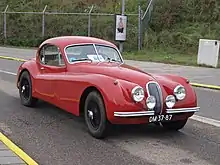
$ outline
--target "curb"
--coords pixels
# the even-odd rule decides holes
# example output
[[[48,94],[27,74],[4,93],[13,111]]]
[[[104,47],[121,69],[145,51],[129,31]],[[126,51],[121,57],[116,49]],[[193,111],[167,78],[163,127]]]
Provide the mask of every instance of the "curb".
[[[189,83],[193,86],[196,87],[205,88],[217,90],[220,90],[220,86],[212,85],[205,84],[195,83]],[[10,57],[6,56],[0,56],[0,59],[12,60],[17,61],[23,62],[27,61],[27,60],[19,58]]]
[[[29,165],[38,165],[38,163],[37,163],[22,150],[17,146],[9,139],[3,134],[0,131],[0,141],[1,141],[12,151],[26,163]]]
[[[220,90],[220,86],[210,85],[206,84],[194,83],[190,83],[192,86],[197,87],[211,89],[216,90]]]

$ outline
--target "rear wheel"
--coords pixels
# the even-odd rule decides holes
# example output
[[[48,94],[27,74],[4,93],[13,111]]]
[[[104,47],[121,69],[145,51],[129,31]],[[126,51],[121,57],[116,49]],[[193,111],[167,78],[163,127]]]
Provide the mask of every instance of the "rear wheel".
[[[84,116],[87,127],[90,134],[94,137],[98,139],[104,138],[107,136],[108,126],[109,124],[106,116],[106,112],[104,104],[102,99],[99,93],[95,91],[94,91],[90,93],[89,93],[85,101],[84,112]]]
[[[186,124],[188,120],[189,119],[185,119],[185,120],[174,121],[170,122],[163,122],[161,123],[163,127],[169,130],[173,130],[176,131],[183,128]]]
[[[32,84],[30,76],[28,72],[26,71],[24,71],[21,76],[20,78],[19,87],[19,91],[20,99],[22,104],[29,107],[33,107],[36,104],[37,100],[36,98],[32,97]]]

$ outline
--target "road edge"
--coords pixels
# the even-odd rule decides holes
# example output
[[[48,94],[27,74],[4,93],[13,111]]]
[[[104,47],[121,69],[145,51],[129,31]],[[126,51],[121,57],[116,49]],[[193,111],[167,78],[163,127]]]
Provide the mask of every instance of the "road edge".
[[[0,141],[2,141],[2,143],[3,143],[13,152],[19,157],[26,163],[29,165],[38,165],[38,163],[36,162],[29,156],[20,148],[16,145],[8,138],[2,133],[0,131]]]
[[[27,61],[27,60],[19,58],[12,57],[6,56],[0,56],[0,59],[3,59],[16,61],[23,62]]]
[[[192,86],[197,87],[211,89],[216,90],[220,90],[220,86],[212,85],[206,84],[194,83],[190,83]]]

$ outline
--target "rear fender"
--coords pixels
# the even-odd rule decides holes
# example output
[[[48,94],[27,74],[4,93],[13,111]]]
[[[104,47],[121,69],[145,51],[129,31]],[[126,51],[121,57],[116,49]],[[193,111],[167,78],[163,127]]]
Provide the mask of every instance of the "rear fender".
[[[29,73],[31,77],[33,87],[34,85],[34,80],[38,71],[38,69],[35,61],[33,60],[34,61],[30,60],[32,61],[28,61],[21,64],[18,69],[17,73],[17,77],[16,84],[18,89],[19,87],[19,83],[21,74],[25,71],[29,72]]]

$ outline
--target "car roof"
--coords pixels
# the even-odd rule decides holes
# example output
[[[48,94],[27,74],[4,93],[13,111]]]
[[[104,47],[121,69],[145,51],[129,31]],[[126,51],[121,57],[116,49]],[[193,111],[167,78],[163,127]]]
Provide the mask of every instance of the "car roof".
[[[56,45],[60,47],[64,47],[63,48],[69,45],[77,44],[81,44],[86,43],[86,44],[91,43],[105,45],[109,46],[116,47],[113,43],[110,42],[99,38],[83,36],[62,36],[58,37],[50,38],[44,41],[41,45],[41,46],[45,44],[51,44]]]

